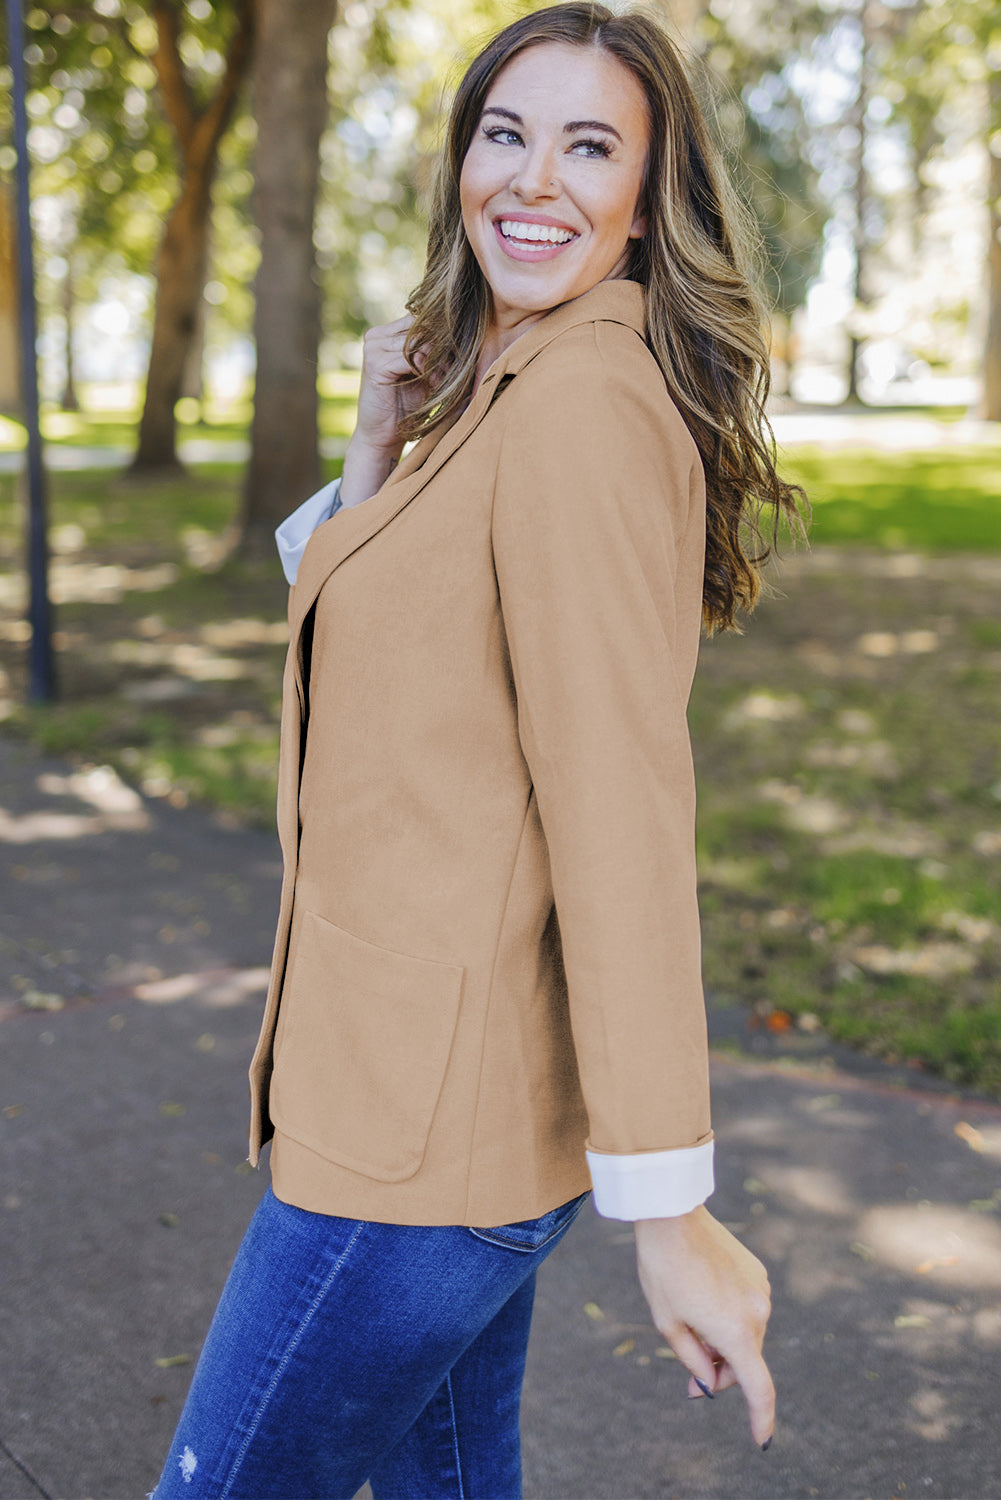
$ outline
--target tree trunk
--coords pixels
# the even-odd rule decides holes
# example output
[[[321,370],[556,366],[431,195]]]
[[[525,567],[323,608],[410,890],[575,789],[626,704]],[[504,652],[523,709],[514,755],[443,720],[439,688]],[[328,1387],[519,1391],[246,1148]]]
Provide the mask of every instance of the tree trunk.
[[[230,121],[251,56],[255,14],[254,0],[234,0],[235,25],[227,52],[225,72],[216,92],[204,109],[198,109],[183,68],[180,47],[182,14],[176,0],[154,0],[153,9],[159,42],[153,58],[164,106],[177,140],[180,159],[181,191],[169,214],[156,262],[157,288],[152,342],[138,446],[131,470],[149,474],[178,468],[174,408],[182,393],[185,371],[197,332],[208,258],[212,187],[220,142]]]
[[[64,321],[64,349],[65,371],[63,389],[60,404],[62,410],[69,412],[79,412],[79,401],[76,387],[73,342],[73,318],[75,303],[71,250],[67,248],[65,259],[66,268],[64,273],[62,285],[62,298]]]
[[[257,358],[250,461],[244,495],[242,547],[248,553],[272,553],[274,524],[319,485],[317,373],[321,303],[313,240],[313,223],[318,181],[319,143],[327,118],[327,35],[335,19],[337,0],[259,0],[257,60],[254,71],[253,96],[258,132],[255,169],[255,214],[260,235],[261,259],[255,286],[255,334]]]
[[[853,289],[854,296],[853,323],[849,333],[846,404],[860,403],[861,354],[866,340],[859,328],[859,316],[869,304],[868,266],[869,244],[866,220],[869,203],[869,184],[865,159],[867,139],[867,111],[869,99],[870,0],[862,0],[859,22],[860,32],[860,47],[858,88],[851,119],[857,133],[854,167],[854,223],[853,230],[854,266]]]
[[[169,214],[156,265],[157,290],[152,343],[138,446],[132,468],[146,470],[177,468],[175,406],[182,393],[182,383],[197,325],[207,266],[213,161],[198,172],[188,172],[181,195]]]
[[[12,414],[20,412],[21,402],[19,371],[20,366],[17,288],[17,258],[13,208],[10,192],[6,184],[0,182],[0,411]]]
[[[983,363],[983,413],[988,420],[1001,421],[1001,156],[989,148],[988,153],[989,168],[988,189],[989,223],[988,282],[988,318]],[[1001,114],[1001,73],[994,73],[989,80],[990,117],[995,131]]]

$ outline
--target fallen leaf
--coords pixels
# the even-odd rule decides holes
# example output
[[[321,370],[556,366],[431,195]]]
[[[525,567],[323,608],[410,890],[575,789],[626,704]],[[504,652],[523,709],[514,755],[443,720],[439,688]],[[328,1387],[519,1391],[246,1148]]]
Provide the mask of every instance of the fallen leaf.
[[[650,1356],[642,1355],[637,1358],[636,1364],[642,1366],[650,1365]]]
[[[172,1228],[178,1226],[180,1222],[178,1215],[169,1211],[161,1213],[158,1217],[158,1222],[164,1227]]]
[[[664,1359],[677,1360],[677,1356],[671,1348],[667,1346],[659,1346],[655,1352],[657,1357]]]
[[[794,1023],[790,1014],[783,1010],[772,1010],[765,1019],[765,1026],[768,1031],[775,1033],[783,1033],[792,1029]]]
[[[954,1134],[968,1145],[974,1151],[982,1154],[985,1148],[982,1133],[975,1127],[964,1121],[959,1121],[954,1128]]]
[[[203,1052],[209,1052],[213,1050],[216,1044],[215,1037],[211,1034],[206,1033],[200,1036],[195,1044],[196,1050]]]
[[[850,1252],[866,1262],[870,1262],[876,1260],[876,1253],[874,1249],[866,1243],[859,1241],[853,1241],[850,1246]]]
[[[599,1321],[604,1319],[604,1313],[600,1307],[594,1302],[588,1302],[584,1304],[584,1312],[592,1321]]]
[[[751,1176],[744,1180],[743,1185],[744,1190],[748,1193],[757,1196],[768,1193],[770,1189],[765,1183],[755,1177]]]
[[[20,1104],[4,1106],[1,1112],[6,1119],[14,1119],[25,1111],[26,1106]]]
[[[915,1274],[924,1275],[939,1267],[947,1267],[957,1264],[959,1260],[959,1255],[943,1256],[930,1257],[915,1267]]]
[[[925,1315],[917,1314],[901,1314],[894,1317],[894,1327],[902,1329],[907,1328],[923,1328],[931,1326],[931,1319]]]
[[[177,1117],[186,1115],[186,1106],[180,1103],[170,1102],[162,1102],[159,1107],[159,1112],[163,1115],[169,1117]]]
[[[155,1363],[158,1368],[165,1369],[187,1365],[193,1362],[193,1357],[189,1354],[178,1354],[178,1355],[156,1358]]]
[[[44,992],[34,989],[29,989],[22,992],[20,996],[20,1003],[23,1007],[31,1010],[52,1011],[58,1011],[64,1008],[65,1000],[57,994]]]
[[[838,1107],[841,1102],[841,1097],[837,1092],[814,1097],[806,1102],[807,1111],[820,1113]]]
[[[635,1347],[635,1339],[628,1338],[615,1347],[613,1351],[613,1356],[623,1356],[633,1351]]]

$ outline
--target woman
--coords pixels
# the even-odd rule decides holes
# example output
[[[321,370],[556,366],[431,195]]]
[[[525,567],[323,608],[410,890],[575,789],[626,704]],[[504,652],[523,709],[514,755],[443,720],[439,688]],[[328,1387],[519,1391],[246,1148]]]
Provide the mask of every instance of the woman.
[[[765,1269],[704,1208],[713,1184],[694,849],[694,783],[685,712],[702,624],[727,628],[757,594],[756,562],[741,551],[737,527],[762,502],[795,512],[762,437],[766,366],[759,314],[725,210],[718,161],[672,45],[649,19],[576,2],[532,14],[502,31],[469,67],[451,111],[424,277],[405,318],[367,336],[358,419],[340,481],[306,503],[278,533],[292,589],[278,805],[286,867],[271,987],[253,1070],[252,1160],[272,1133],[272,1183],[236,1257],[156,1497],[350,1497],[368,1479],[378,1500],[458,1496],[495,1500],[520,1494],[518,1407],[536,1271],[593,1189],[599,1213],[635,1222],[639,1272],[655,1323],[690,1372],[690,1396],[742,1386],[756,1442],[770,1443],[775,1396],[761,1349],[769,1307]]]

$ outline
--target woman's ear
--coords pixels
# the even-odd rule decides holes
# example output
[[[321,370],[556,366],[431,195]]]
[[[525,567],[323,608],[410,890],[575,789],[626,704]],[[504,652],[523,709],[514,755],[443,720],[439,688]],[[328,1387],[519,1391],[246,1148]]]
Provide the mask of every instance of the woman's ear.
[[[647,216],[645,212],[637,211],[631,226],[629,233],[629,238],[636,239],[641,239],[646,235],[648,226]]]

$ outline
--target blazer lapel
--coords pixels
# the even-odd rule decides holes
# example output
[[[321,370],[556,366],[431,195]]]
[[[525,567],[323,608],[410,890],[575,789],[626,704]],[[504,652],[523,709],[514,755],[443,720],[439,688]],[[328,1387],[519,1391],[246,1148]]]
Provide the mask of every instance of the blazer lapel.
[[[318,527],[307,544],[290,597],[289,612],[290,634],[296,656],[296,686],[303,697],[298,645],[303,625],[323,585],[338,566],[386,526],[423,488],[472,433],[503,386],[505,375],[514,375],[559,333],[579,323],[605,319],[624,322],[643,335],[644,289],[631,281],[616,280],[600,283],[590,291],[553,311],[508,347],[489,369],[469,406],[442,434],[422,439],[404,459],[378,493],[355,508],[344,509]]]
[[[470,435],[488,411],[497,387],[499,373],[496,366],[486,375],[469,407],[435,439],[420,440],[403,460],[379,492],[356,507],[341,511],[319,526],[313,534],[300,561],[296,582],[290,593],[290,635],[293,642],[297,641],[306,618],[324,584],[337,567],[374,536],[410,503]]]

